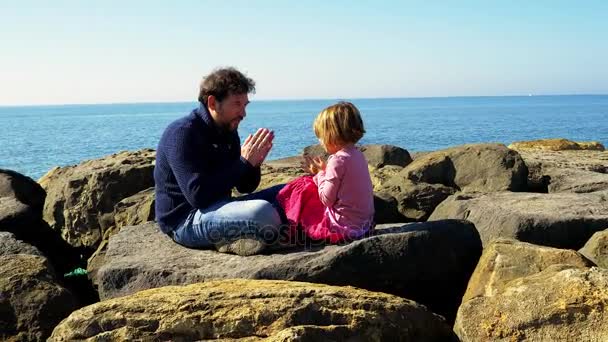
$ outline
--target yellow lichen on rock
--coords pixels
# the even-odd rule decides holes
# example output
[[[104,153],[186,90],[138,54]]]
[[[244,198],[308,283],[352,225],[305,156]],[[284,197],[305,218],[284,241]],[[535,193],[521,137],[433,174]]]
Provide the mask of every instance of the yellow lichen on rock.
[[[591,142],[577,142],[561,138],[555,139],[543,139],[528,141],[515,142],[507,146],[511,149],[518,150],[547,150],[551,151],[572,150],[589,150],[604,151],[605,149],[601,143],[593,141]]]
[[[105,341],[142,339],[177,340],[233,339],[257,341],[291,341],[305,337],[309,340],[347,340],[356,337],[366,341],[401,340],[440,340],[453,338],[452,331],[441,318],[415,302],[388,294],[372,292],[351,287],[343,287],[297,282],[262,280],[244,280],[235,279],[200,283],[184,286],[170,286],[142,291],[129,296],[103,301],[81,309],[73,313],[55,329],[49,341],[64,341],[78,339],[87,339],[91,341]]]

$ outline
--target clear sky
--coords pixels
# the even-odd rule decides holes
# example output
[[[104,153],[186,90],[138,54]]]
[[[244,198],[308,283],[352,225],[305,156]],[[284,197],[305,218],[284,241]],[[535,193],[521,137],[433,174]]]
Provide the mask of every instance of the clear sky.
[[[608,94],[608,1],[329,1],[108,1],[0,1],[0,105],[86,103],[195,101],[200,78],[217,66],[234,65],[257,81],[256,99],[404,97],[542,94]]]

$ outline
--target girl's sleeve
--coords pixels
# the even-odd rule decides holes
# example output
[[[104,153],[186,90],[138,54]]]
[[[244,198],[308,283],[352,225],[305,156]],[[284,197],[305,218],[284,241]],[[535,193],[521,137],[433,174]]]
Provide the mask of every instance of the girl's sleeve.
[[[335,155],[329,157],[325,170],[316,174],[313,179],[318,188],[318,191],[321,202],[327,207],[333,206],[337,199],[338,191],[341,185],[343,174],[344,176],[344,158]]]

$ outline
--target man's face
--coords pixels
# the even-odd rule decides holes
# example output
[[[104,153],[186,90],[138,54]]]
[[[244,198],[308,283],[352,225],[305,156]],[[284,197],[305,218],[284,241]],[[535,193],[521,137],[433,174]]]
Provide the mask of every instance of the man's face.
[[[236,131],[240,122],[245,118],[246,114],[245,108],[249,103],[248,94],[230,94],[220,102],[216,101],[214,119],[220,128],[231,132]]]

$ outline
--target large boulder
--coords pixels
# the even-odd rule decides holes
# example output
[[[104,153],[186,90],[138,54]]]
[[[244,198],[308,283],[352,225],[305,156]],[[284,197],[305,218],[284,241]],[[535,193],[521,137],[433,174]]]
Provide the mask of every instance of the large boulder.
[[[580,254],[573,250],[545,247],[509,239],[496,239],[485,248],[472,276],[469,281],[466,292],[462,299],[462,303],[479,296],[492,296],[496,293],[501,292],[512,280],[538,273],[552,265],[559,264],[572,265],[578,267],[589,267],[594,264]]]
[[[536,150],[525,150],[516,150],[524,160],[526,164],[536,162],[541,164],[545,167],[549,167],[561,169],[573,169],[604,173],[608,172],[608,151],[573,150],[556,151]]]
[[[367,144],[369,145],[357,145],[357,147],[365,156],[369,166],[377,169],[386,166],[391,165],[403,167],[412,162],[412,159],[408,151],[402,148],[391,145]],[[328,155],[320,144],[305,147],[302,153],[304,155],[314,157],[319,156],[327,159]]]
[[[561,138],[557,138],[555,139],[542,139],[530,141],[525,141],[515,142],[509,145],[508,147],[515,150],[529,150],[552,151],[575,150],[589,150],[604,151],[605,149],[601,143],[595,141],[587,142],[577,142]]]
[[[460,302],[468,281],[481,253],[481,243],[475,227],[466,221],[445,220],[436,222],[379,226],[373,236],[344,245],[330,245],[288,250],[278,253],[245,257],[221,253],[211,250],[196,250],[182,247],[160,232],[156,224],[150,223],[122,228],[119,233],[111,237],[103,266],[99,270],[96,281],[101,299],[126,295],[145,289],[169,285],[182,285],[217,279],[235,278],[293,280],[336,285],[350,285],[370,290],[395,294],[427,305],[434,311],[452,319]]]
[[[262,164],[261,173],[261,181],[258,190],[263,189],[280,184],[285,184],[297,178],[306,174],[302,169],[301,165],[302,157],[289,157],[281,159],[266,162]]]
[[[311,145],[304,148],[302,152],[302,155],[312,157],[320,157],[327,158],[329,154],[325,151],[324,147],[320,144],[314,144],[316,145]]]
[[[608,229],[597,232],[590,238],[579,252],[595,263],[597,265],[604,268],[608,268]]]
[[[149,188],[131,196],[126,198],[117,203],[114,210],[114,226],[107,229],[97,249],[88,260],[87,265],[88,274],[90,278],[95,278],[97,270],[103,263],[103,259],[105,255],[109,238],[118,232],[123,226],[136,225],[154,220],[155,212],[155,195],[154,188]]]
[[[0,255],[23,254],[35,255],[40,256],[44,255],[35,247],[22,241],[17,239],[14,234],[7,232],[0,232]]]
[[[387,294],[371,292],[350,287],[339,287],[297,282],[258,280],[224,280],[181,286],[171,286],[139,292],[130,296],[104,301],[81,309],[73,313],[55,329],[49,341],[68,341],[85,339],[89,341],[164,340],[191,341],[197,340],[248,341],[455,341],[455,337],[449,326],[441,318],[415,302]]]
[[[376,224],[383,224],[392,223],[407,222],[408,220],[404,215],[399,212],[399,203],[396,198],[389,193],[385,192],[374,193],[374,207],[375,211],[374,216],[374,220]]]
[[[600,193],[581,194],[565,193],[545,194],[503,192],[488,194],[455,194],[439,204],[428,220],[459,219],[465,219],[474,223],[481,237],[484,246],[492,240],[499,237],[512,238],[522,241],[541,245],[578,250],[595,232],[608,226],[608,203],[606,194]]]
[[[373,188],[374,191],[379,192],[383,191],[385,185],[390,179],[401,171],[404,167],[392,165],[388,165],[380,168],[375,168],[371,166],[368,166],[368,170],[369,170]]]
[[[543,167],[543,176],[549,178],[549,183],[547,189],[549,193],[558,192],[563,192],[586,193],[608,190],[608,173],[601,173],[592,171],[572,169],[563,169],[547,167]]]
[[[35,181],[28,177],[14,171],[4,169],[0,169],[0,231],[8,231],[18,235],[23,239],[35,234],[38,230],[38,225],[42,216],[42,210],[46,195],[44,190]]]
[[[608,275],[608,270],[597,268],[580,268],[570,265],[553,265],[538,273],[515,279],[490,296],[479,296],[462,303],[453,329],[463,342],[478,341],[608,341]]]
[[[114,224],[119,228],[124,226],[135,225],[154,220],[155,216],[155,196],[154,188],[151,187],[126,198],[117,203],[114,208]]]
[[[63,240],[59,233],[50,228],[42,218],[42,214],[46,193],[40,185],[30,178],[13,171],[0,169],[0,232],[11,232],[15,238],[35,247],[44,254],[58,271],[63,272],[75,267],[79,261],[78,251],[74,249]]]
[[[44,341],[51,333],[53,329],[61,320],[69,315],[76,307],[76,302],[71,293],[57,283],[54,272],[44,257],[33,254],[31,249],[22,249],[22,251],[30,254],[0,254],[0,340],[7,341]]]
[[[377,169],[386,166],[395,166],[404,167],[411,163],[412,159],[408,151],[402,148],[396,146],[388,145],[369,144],[360,146],[359,149],[364,155],[367,161],[370,166]]]
[[[380,187],[380,192],[393,197],[397,204],[397,211],[408,221],[425,221],[439,204],[455,192],[454,188],[446,186],[442,184],[433,184],[421,182],[416,183],[398,176],[390,179]]]
[[[551,192],[570,192],[583,193],[608,190],[608,151],[570,150],[559,151],[533,150],[524,149],[519,151],[530,171],[528,181],[529,185],[540,184],[541,186],[538,191]]]
[[[377,186],[375,190],[391,196],[397,200],[398,210],[408,221],[425,221],[439,204],[451,195],[458,191],[470,191],[491,192],[508,190],[513,191],[523,191],[527,185],[527,168],[517,153],[500,144],[474,144],[460,146],[421,155],[408,165]]]
[[[398,177],[402,180],[409,180],[416,183],[440,184],[462,191],[493,192],[502,191],[525,191],[527,184],[527,169],[525,163],[518,153],[501,144],[470,144],[450,148],[426,154],[416,159],[399,173]]]
[[[148,149],[138,151],[117,153],[100,159],[87,161],[78,165],[52,169],[38,181],[47,192],[47,197],[44,207],[44,218],[54,230],[60,231],[64,239],[73,246],[87,248],[92,252],[97,248],[106,230],[111,227],[115,226],[114,217],[114,207],[118,202],[143,190],[154,186],[153,174],[155,151]]]

